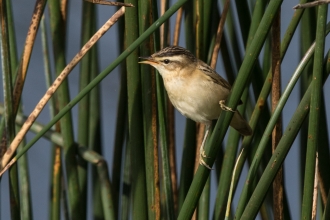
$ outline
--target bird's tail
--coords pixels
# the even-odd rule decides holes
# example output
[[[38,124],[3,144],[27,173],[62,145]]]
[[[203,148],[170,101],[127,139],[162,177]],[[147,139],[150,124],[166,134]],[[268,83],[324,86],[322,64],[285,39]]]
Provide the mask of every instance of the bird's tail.
[[[230,125],[241,134],[245,136],[249,136],[252,135],[253,132],[247,121],[246,121],[238,111],[236,111],[233,117]]]

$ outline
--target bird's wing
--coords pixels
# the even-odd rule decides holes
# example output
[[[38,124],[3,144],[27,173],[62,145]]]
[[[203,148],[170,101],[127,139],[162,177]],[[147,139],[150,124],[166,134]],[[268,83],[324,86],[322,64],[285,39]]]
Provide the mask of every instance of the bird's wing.
[[[227,81],[214,71],[211,67],[206,64],[202,62],[200,62],[199,66],[198,64],[198,69],[202,70],[203,72],[204,73],[211,78],[213,82],[218,84],[223,87],[224,87],[229,90],[231,90],[231,86]]]
[[[231,90],[231,85],[223,78],[208,65],[205,63],[201,61],[200,62],[198,66],[198,69],[202,70],[203,74],[204,73],[211,78],[214,83],[218,84],[223,87],[229,90]],[[239,105],[243,103],[241,100],[240,100],[238,104]]]

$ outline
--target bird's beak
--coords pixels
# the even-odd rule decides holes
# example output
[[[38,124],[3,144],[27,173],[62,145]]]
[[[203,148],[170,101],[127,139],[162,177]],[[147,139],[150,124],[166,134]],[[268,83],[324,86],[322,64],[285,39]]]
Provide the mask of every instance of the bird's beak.
[[[142,64],[157,65],[158,64],[158,60],[157,62],[153,57],[149,56],[150,57],[139,57],[139,59],[144,59],[144,61],[143,61],[138,62]]]

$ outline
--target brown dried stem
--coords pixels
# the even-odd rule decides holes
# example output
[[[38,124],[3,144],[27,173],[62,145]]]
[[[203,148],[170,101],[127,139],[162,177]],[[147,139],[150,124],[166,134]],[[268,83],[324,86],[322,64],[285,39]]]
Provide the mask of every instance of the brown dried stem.
[[[183,11],[183,10],[182,6],[177,12],[177,14],[174,30],[173,40],[173,44],[174,46],[178,45],[179,38],[180,34],[181,23]]]
[[[319,1],[315,1],[303,4],[299,4],[293,7],[293,9],[302,9],[312,7],[318,6],[324,4],[329,4],[330,2],[330,0],[317,0]]]
[[[57,78],[52,85],[47,91],[43,97],[29,116],[16,136],[7,150],[1,161],[0,167],[1,169],[0,176],[9,168],[12,162],[6,166],[15,151],[25,135],[44,107],[49,100],[61,84],[63,81],[82,58],[91,48],[116,22],[125,12],[125,7],[121,7],[90,39],[82,48],[72,60],[65,68]]]
[[[226,19],[230,4],[230,0],[226,0],[223,11],[221,15],[221,18],[218,26],[216,39],[215,44],[212,55],[212,57],[210,65],[214,70],[216,66],[216,65],[221,42],[224,28],[225,21]]]
[[[14,111],[16,112],[18,108],[19,103],[25,80],[28,66],[32,52],[32,51],[37,33],[41,18],[43,14],[44,9],[46,2],[45,0],[38,0],[36,3],[27,35],[25,42],[25,45],[23,51],[22,58],[21,58],[17,72],[14,89]]]
[[[275,110],[281,96],[281,69],[280,42],[280,17],[281,13],[278,11],[274,20],[272,27],[272,72],[273,76],[272,87],[272,111]],[[281,220],[284,218],[283,209],[283,171],[281,166],[274,180],[273,185],[273,198],[274,220]],[[279,117],[277,122],[272,133],[272,152],[274,152],[282,136],[282,117]]]
[[[134,7],[134,5],[130,3],[114,2],[107,1],[101,0],[86,0],[84,1],[90,2],[94,4],[108,5],[111,6],[119,6],[130,7]]]

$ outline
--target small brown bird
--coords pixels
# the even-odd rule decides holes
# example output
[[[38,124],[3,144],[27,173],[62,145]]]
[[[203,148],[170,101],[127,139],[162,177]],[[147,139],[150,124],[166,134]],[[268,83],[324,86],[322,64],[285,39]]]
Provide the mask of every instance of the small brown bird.
[[[189,51],[181,47],[175,46],[169,46],[153,54],[149,57],[140,57],[145,60],[138,63],[148,64],[156,68],[159,72],[163,79],[165,88],[174,107],[183,115],[197,122],[204,123],[206,126],[206,132],[200,150],[200,163],[210,168],[204,161],[202,157],[206,157],[203,147],[209,131],[212,120],[218,119],[221,110],[226,110],[233,111],[223,104],[227,98],[231,89],[231,85],[213,70],[209,65],[198,59]],[[237,110],[235,112],[230,125],[240,133],[245,136],[248,136],[252,134],[252,130],[247,122]]]

